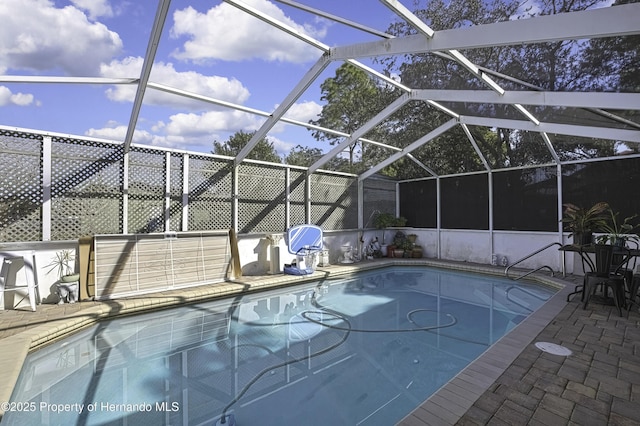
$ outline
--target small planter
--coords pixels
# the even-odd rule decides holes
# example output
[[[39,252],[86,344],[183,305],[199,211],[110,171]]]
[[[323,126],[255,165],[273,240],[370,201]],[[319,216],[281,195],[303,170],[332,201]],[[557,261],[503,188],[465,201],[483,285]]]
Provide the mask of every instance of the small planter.
[[[393,257],[396,258],[402,258],[404,255],[405,251],[402,249],[397,249],[397,248],[393,250]]]
[[[76,274],[71,274],[61,277],[61,282],[68,283],[79,281],[79,273],[74,273]]]
[[[579,245],[588,245],[593,243],[593,233],[591,232],[584,232],[582,233],[578,233],[574,234],[574,244]]]
[[[387,246],[387,256],[385,257],[390,257],[390,258],[394,257],[394,250],[396,249],[395,245],[391,244]]]

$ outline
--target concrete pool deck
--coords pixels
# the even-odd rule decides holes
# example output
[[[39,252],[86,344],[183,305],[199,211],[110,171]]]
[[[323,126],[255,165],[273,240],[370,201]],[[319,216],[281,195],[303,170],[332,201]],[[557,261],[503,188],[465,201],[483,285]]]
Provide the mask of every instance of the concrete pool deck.
[[[560,425],[609,424],[640,425],[640,330],[640,316],[636,308],[627,316],[619,317],[614,307],[592,303],[583,311],[578,297],[566,304],[566,296],[581,278],[572,276],[563,279],[540,275],[536,277],[549,285],[565,286],[548,302],[461,372],[398,424],[410,426],[459,424],[464,425]],[[104,319],[216,298],[232,296],[245,292],[298,283],[304,280],[347,274],[361,269],[375,268],[399,263],[421,264],[503,275],[503,269],[481,265],[420,259],[402,260],[386,259],[352,265],[342,265],[319,268],[311,278],[280,275],[242,278],[235,281],[109,301],[91,301],[61,305],[40,305],[35,313],[28,310],[0,310],[0,402],[8,401],[27,353],[69,333],[84,328]],[[539,341],[555,343],[570,349],[574,353],[567,357],[542,352],[533,344]]]

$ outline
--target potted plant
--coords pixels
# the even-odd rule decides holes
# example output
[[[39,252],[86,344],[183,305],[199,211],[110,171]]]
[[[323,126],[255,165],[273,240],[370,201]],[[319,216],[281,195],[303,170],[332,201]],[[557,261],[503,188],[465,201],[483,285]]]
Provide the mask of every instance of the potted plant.
[[[591,244],[593,233],[600,231],[606,222],[606,213],[609,208],[608,204],[604,202],[599,202],[589,208],[583,208],[570,203],[564,204],[564,216],[561,222],[566,224],[566,228],[571,232],[570,234],[573,238],[575,244],[580,245]]]
[[[51,261],[47,266],[49,269],[46,273],[56,272],[61,282],[74,282],[79,280],[79,273],[75,273],[75,252],[71,250],[61,250],[55,254]]]
[[[607,211],[608,217],[602,225],[600,231],[606,234],[599,237],[598,241],[603,244],[608,242],[613,245],[619,247],[624,247],[627,240],[637,240],[638,236],[632,233],[638,228],[638,224],[633,224],[632,221],[638,216],[637,214],[627,217],[620,223],[618,218],[619,213],[610,208]]]
[[[392,227],[400,227],[406,225],[406,219],[403,217],[397,217],[393,214],[384,212],[378,212],[374,218],[373,223],[376,228],[383,230],[382,235],[381,250],[382,256],[387,256],[388,246],[385,242],[385,229]]]
[[[403,257],[407,257],[405,258],[412,257],[413,252],[414,244],[411,240],[407,238],[402,242],[400,247],[403,249]]]
[[[402,231],[397,231],[394,237],[393,244],[395,248],[393,252],[393,257],[409,257],[408,255],[410,254],[413,247],[413,244]]]

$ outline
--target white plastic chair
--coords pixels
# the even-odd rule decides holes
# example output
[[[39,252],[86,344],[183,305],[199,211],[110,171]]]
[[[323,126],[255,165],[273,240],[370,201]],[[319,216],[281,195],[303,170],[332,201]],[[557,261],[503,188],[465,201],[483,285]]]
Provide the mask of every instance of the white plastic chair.
[[[23,257],[18,256],[16,257],[6,257],[4,258],[0,272],[0,309],[4,310],[5,306],[5,302],[4,298],[5,292],[18,291],[18,290],[26,287],[28,294],[30,306],[32,311],[36,311],[36,304],[40,303],[38,291],[34,280],[30,279],[29,275],[24,267],[25,263]],[[23,285],[19,286],[16,285],[16,276],[18,271],[23,268],[25,269],[26,286]],[[13,296],[11,300],[13,303]]]

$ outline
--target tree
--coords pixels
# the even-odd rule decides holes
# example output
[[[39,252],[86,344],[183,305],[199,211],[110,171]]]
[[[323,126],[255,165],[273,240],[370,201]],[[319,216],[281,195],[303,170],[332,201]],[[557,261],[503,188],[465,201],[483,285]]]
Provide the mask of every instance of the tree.
[[[587,90],[636,93],[640,92],[640,35],[630,35],[632,36],[611,37],[592,39],[586,47],[583,59],[580,64],[580,68],[583,72],[580,76],[580,86]],[[615,114],[633,121],[638,114],[634,111],[614,111]],[[623,4],[634,3],[639,0],[618,0],[614,2],[613,7]],[[628,144],[626,148],[639,153],[640,147],[636,144]]]
[[[249,132],[239,131],[234,134],[226,141],[222,143],[215,141],[213,143],[214,148],[212,153],[215,154],[236,157],[242,149],[251,139],[256,132]],[[281,159],[274,147],[273,143],[266,138],[262,138],[249,153],[247,157],[253,159],[275,163],[281,163]]]
[[[336,70],[335,77],[325,80],[321,85],[321,100],[326,102],[317,120],[310,120],[311,124],[333,129],[350,135],[377,114],[389,102],[389,89],[387,91],[364,71],[346,62]],[[348,171],[357,172],[365,169],[372,156],[377,152],[376,148],[356,141],[348,147]],[[332,145],[340,143],[345,137],[314,130],[313,135],[319,141],[327,140]],[[366,137],[374,140],[379,137],[380,127],[369,132]],[[360,165],[356,164],[358,150],[360,154]]]
[[[309,167],[323,156],[324,154],[322,150],[318,148],[305,147],[298,145],[285,157],[284,161],[286,164],[304,167]],[[339,157],[334,157],[321,167],[321,168],[337,171],[344,171],[349,169],[348,161],[346,159]]]
[[[302,145],[298,145],[292,149],[290,153],[285,157],[284,161],[286,164],[305,167],[309,167],[311,165],[323,156],[323,152],[318,148],[303,147]]]
[[[483,69],[492,70],[512,78],[493,77],[505,90],[584,90],[582,76],[585,42],[569,40],[556,42],[474,49],[462,52],[469,60]],[[548,15],[588,9],[603,1],[598,0],[575,0],[570,2],[542,1],[522,11],[520,2],[497,0],[491,2],[460,0],[431,0],[427,2],[417,0],[414,13],[436,31],[530,17],[537,15]],[[442,89],[489,90],[482,81],[460,64],[442,54],[413,54],[402,57],[381,59],[386,73],[399,75],[403,84],[416,89]],[[491,168],[552,162],[551,153],[539,134],[516,130],[471,128],[471,134]],[[455,128],[416,151],[415,156],[424,160],[425,164],[440,174],[457,173],[471,170],[477,166],[478,157],[466,135]],[[555,147],[563,159],[608,155],[612,152],[614,143],[610,141],[595,141],[563,136]],[[445,103],[451,110],[464,115],[523,119],[522,115],[511,105]],[[415,108],[403,117],[403,123],[414,125],[411,133],[424,135],[438,126],[446,116],[433,108]],[[578,120],[588,120],[591,113],[574,108],[541,108],[529,110],[539,119],[572,123]],[[415,30],[405,22],[398,22],[391,25],[388,32],[400,37],[415,34]],[[422,173],[410,160],[396,166],[398,174]],[[397,134],[402,135],[405,129],[400,127]],[[597,39],[605,44],[610,39]]]

